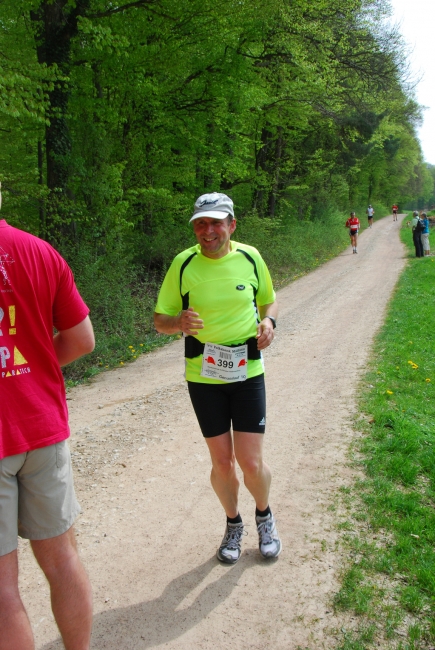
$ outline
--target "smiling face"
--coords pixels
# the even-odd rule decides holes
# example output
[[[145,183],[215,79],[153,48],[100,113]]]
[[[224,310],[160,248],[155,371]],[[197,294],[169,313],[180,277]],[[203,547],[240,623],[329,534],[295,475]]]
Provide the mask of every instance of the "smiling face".
[[[224,256],[230,252],[230,238],[236,227],[236,220],[228,221],[228,217],[222,219],[218,219],[207,217],[201,217],[196,219],[192,222],[195,235],[200,246],[202,254],[207,257],[214,259],[218,259]]]

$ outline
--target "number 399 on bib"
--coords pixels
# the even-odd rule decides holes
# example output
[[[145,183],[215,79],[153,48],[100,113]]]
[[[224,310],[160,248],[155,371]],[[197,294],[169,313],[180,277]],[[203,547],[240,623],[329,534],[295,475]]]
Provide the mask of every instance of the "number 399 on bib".
[[[229,383],[247,380],[247,366],[248,362],[247,355],[247,346],[246,344],[235,347],[232,347],[210,343],[205,343],[201,372],[201,376],[223,381]]]

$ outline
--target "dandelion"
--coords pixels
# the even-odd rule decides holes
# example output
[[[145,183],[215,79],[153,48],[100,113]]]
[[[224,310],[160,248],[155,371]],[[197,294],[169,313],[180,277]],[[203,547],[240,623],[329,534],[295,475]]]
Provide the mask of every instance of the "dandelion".
[[[121,360],[120,365],[124,365],[124,362],[122,361]]]
[[[128,345],[129,349],[133,349],[133,347],[131,344],[129,347]]]
[[[142,343],[141,342],[140,347],[143,347],[144,344]]]
[[[432,382],[431,381],[431,379],[430,378],[426,378],[425,382],[426,381],[428,383]]]
[[[392,395],[394,393],[392,391],[388,390],[385,392],[389,395]]]

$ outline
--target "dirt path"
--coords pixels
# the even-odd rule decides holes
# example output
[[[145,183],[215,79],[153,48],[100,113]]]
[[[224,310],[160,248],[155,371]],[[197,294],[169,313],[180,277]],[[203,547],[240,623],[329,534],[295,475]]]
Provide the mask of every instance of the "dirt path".
[[[353,479],[346,462],[346,452],[353,435],[350,422],[356,386],[363,372],[374,335],[382,323],[386,305],[405,262],[405,252],[398,235],[400,223],[387,216],[361,235],[357,256],[348,248],[343,254],[279,292],[280,314],[276,340],[266,354],[268,409],[266,457],[274,472],[271,499],[285,548],[278,561],[264,562],[258,554],[252,500],[242,487],[241,509],[249,534],[245,537],[241,561],[233,567],[221,565],[214,556],[225,526],[225,517],[209,484],[209,457],[193,414],[183,377],[182,341],[177,342],[119,370],[103,373],[89,386],[78,387],[69,394],[76,485],[83,512],[76,525],[82,556],[93,583],[95,602],[93,649],[130,650],[152,648],[282,650],[334,648],[334,630],[342,626],[331,610],[331,598],[338,586],[338,574],[342,559],[335,546],[339,538],[334,512],[329,508],[339,487]],[[22,593],[35,631],[38,650],[62,648],[50,610],[47,588],[25,542],[20,545]]]

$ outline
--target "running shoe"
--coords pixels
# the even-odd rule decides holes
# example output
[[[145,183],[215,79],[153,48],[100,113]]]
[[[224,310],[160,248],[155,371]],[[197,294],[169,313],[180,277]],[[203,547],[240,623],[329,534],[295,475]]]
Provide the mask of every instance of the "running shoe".
[[[276,520],[272,513],[271,513],[265,517],[256,516],[256,522],[259,539],[259,548],[261,555],[265,558],[275,558],[281,553],[282,545],[276,527]]]
[[[234,564],[239,560],[241,553],[241,540],[244,533],[244,527],[243,523],[239,523],[235,524],[227,523],[224,537],[220,546],[217,552],[217,558],[222,562],[230,564]]]

